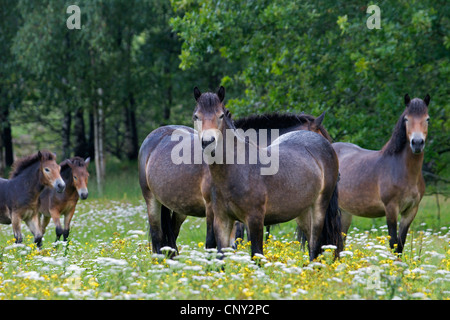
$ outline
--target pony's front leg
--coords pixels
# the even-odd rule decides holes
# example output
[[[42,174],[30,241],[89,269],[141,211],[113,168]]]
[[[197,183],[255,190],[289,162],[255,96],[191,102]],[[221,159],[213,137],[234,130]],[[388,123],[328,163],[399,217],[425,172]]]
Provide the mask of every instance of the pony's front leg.
[[[404,246],[406,242],[406,239],[410,224],[411,224],[414,219],[416,215],[418,210],[418,206],[412,208],[403,214],[402,213],[400,223],[399,230],[399,234],[396,252],[400,254],[402,253]]]
[[[230,237],[234,222],[231,218],[225,215],[220,215],[214,214],[214,232],[216,240],[217,245],[217,249],[219,253],[223,253],[222,249],[230,246]]]
[[[50,212],[51,217],[55,225],[55,229],[56,237],[55,242],[58,241],[63,233],[63,228],[62,228],[60,219],[61,213],[58,211],[60,210],[51,209]]]
[[[46,216],[43,214],[42,213],[42,218],[41,225],[42,233],[44,236],[46,229],[46,228],[48,225],[51,219],[51,217],[50,216]]]
[[[67,241],[69,235],[70,229],[70,224],[75,211],[75,205],[69,212],[64,215],[64,222],[63,237],[64,241]]]
[[[34,237],[34,241],[39,249],[42,245],[42,230],[40,224],[39,214],[36,211],[31,218],[32,219],[27,220],[26,223],[27,225]]]
[[[397,245],[398,247],[397,229],[397,225],[399,209],[397,204],[389,204],[385,206],[386,220],[388,228],[388,233],[390,238],[389,240],[390,248],[394,250]]]
[[[206,242],[205,247],[208,249],[212,248],[216,248],[217,245],[214,230],[214,213],[212,208],[212,204],[210,202],[206,204],[205,208],[206,212],[206,228],[207,226]]]
[[[251,242],[251,256],[254,257],[256,253],[263,255],[263,250],[264,228],[264,213],[263,209],[258,211],[254,211],[249,214],[247,218],[247,223],[249,235],[249,239]]]
[[[20,218],[19,213],[13,211],[11,214],[11,222],[13,230],[14,237],[15,239],[15,243],[22,243],[23,239],[21,231],[21,223],[22,219]]]

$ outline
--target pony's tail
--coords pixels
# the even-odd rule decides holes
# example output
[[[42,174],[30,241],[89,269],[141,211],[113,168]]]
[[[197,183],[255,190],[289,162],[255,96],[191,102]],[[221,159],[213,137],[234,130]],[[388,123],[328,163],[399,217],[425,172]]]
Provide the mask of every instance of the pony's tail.
[[[338,184],[337,182],[334,190],[333,194],[326,211],[325,219],[321,237],[321,246],[328,245],[332,245],[336,246],[335,257],[339,257],[339,253],[343,250],[343,243],[341,223],[341,214],[338,203]]]
[[[174,249],[175,249],[178,254],[178,252],[176,244],[176,240],[172,224],[171,213],[170,209],[163,205],[161,205],[161,227],[163,235],[163,246],[167,245]]]

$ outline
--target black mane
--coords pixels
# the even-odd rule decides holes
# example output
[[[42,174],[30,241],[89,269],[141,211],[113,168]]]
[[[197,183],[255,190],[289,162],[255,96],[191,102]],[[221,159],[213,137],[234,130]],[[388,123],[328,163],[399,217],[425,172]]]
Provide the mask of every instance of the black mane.
[[[55,160],[55,155],[49,151],[40,151],[41,157],[40,159],[39,154],[39,153],[34,154],[20,159],[15,161],[13,164],[12,170],[10,174],[10,179],[16,177],[26,169],[36,163],[42,160],[42,161]]]
[[[298,114],[283,114],[275,112],[275,113],[266,114],[258,115],[253,115],[235,120],[234,121],[235,126],[242,129],[246,130],[252,128],[257,130],[260,129],[277,129],[288,128],[300,125],[306,123],[314,122],[315,118],[313,116],[304,114],[296,115]]]

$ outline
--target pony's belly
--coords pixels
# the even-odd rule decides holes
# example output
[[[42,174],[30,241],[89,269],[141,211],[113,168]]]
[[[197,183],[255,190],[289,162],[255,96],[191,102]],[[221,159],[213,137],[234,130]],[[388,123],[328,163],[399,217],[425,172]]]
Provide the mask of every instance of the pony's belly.
[[[183,206],[185,207],[180,207],[172,209],[173,208],[169,208],[172,210],[177,213],[178,213],[189,216],[200,217],[205,217],[206,215],[205,207],[193,206]]]
[[[309,212],[309,207],[303,208],[296,207],[295,210],[291,210],[281,211],[280,210],[267,212],[264,218],[264,225],[270,225],[287,222],[292,220],[302,215],[306,212]]]
[[[161,203],[171,210],[177,213],[190,216],[201,217],[206,217],[205,210],[205,206],[203,198],[200,199],[191,195],[189,198],[184,198],[186,197],[181,198],[161,199]]]
[[[286,222],[292,220],[305,213],[305,212],[309,212],[309,209],[312,208],[317,197],[317,192],[304,193],[300,194],[297,193],[293,194],[289,194],[289,192],[283,192],[285,196],[278,198],[271,198],[269,195],[269,200],[267,204],[264,222],[266,226],[267,225]]]
[[[372,199],[369,200],[368,198],[355,196],[355,197],[348,198],[340,197],[339,200],[339,207],[348,213],[357,216],[371,218],[376,218],[381,217],[385,215],[385,209],[383,204],[380,199],[379,201]]]

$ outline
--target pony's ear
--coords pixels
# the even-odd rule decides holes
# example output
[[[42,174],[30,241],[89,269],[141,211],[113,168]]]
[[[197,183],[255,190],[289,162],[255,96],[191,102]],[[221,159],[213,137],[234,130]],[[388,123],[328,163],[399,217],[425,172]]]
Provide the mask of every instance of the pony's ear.
[[[424,99],[425,104],[428,106],[431,98],[429,94],[428,93]]]
[[[196,101],[198,100],[201,95],[202,94],[198,88],[199,87],[195,87],[194,90],[194,97]]]
[[[405,105],[408,106],[410,102],[411,99],[410,98],[408,94],[406,94],[404,98]]]
[[[87,158],[86,158],[84,162],[85,162],[85,163],[86,168],[89,164],[90,162],[90,157],[89,157]]]
[[[225,97],[225,88],[222,86],[221,85],[217,93],[218,96],[220,101],[223,102],[223,101]]]
[[[326,113],[326,111],[324,111],[321,115],[314,120],[314,122],[316,126],[320,126],[322,123],[324,119],[324,117]]]

